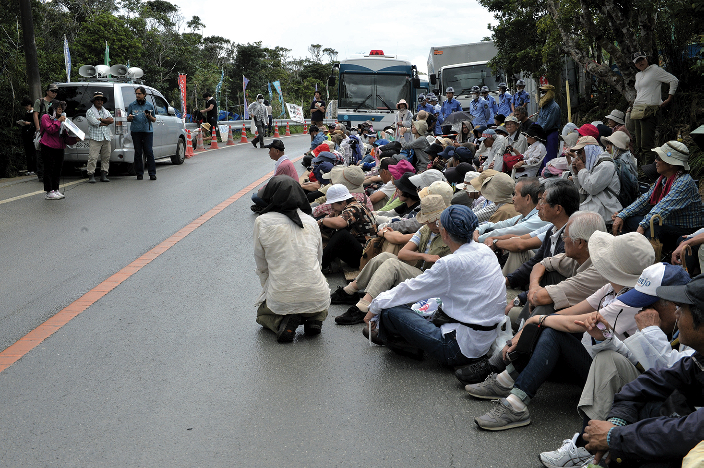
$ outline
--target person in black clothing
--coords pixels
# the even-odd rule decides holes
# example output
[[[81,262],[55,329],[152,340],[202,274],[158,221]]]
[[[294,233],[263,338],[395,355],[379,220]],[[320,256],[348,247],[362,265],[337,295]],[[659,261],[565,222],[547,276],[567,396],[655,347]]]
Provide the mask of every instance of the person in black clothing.
[[[203,93],[203,97],[206,101],[206,108],[200,111],[205,117],[207,122],[210,124],[211,128],[215,128],[217,137],[220,139],[220,134],[219,129],[217,125],[218,117],[218,107],[215,99],[210,92]]]
[[[319,127],[323,125],[323,121],[325,116],[325,102],[321,98],[321,92],[316,90],[314,94],[314,99],[312,103],[310,108],[311,112],[311,124]]]
[[[33,120],[33,107],[31,99],[25,95],[21,102],[22,106],[25,107],[26,111],[22,118],[17,121],[17,123],[21,129],[21,135],[26,157],[26,162],[27,176],[36,175],[36,150],[33,143],[35,131]]]

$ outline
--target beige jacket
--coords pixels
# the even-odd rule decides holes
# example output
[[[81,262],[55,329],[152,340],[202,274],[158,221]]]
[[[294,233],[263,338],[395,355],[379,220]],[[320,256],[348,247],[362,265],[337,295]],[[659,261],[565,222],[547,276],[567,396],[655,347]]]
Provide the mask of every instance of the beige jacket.
[[[584,300],[600,288],[609,282],[601,276],[592,264],[591,259],[587,259],[581,266],[573,259],[567,256],[563,252],[554,256],[543,259],[540,263],[545,267],[547,271],[554,271],[566,277],[566,279],[556,285],[549,285],[544,287],[553,301],[555,310],[558,310],[573,306]]]

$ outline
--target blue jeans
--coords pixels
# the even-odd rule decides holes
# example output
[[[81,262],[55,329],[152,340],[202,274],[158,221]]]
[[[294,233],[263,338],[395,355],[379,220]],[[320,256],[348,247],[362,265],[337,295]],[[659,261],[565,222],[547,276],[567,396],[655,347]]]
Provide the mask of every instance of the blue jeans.
[[[156,175],[156,168],[153,150],[153,132],[131,132],[133,140],[135,152],[134,159],[136,175],[144,175],[144,167],[142,154],[144,153],[147,158],[148,172],[150,176]]]
[[[379,337],[386,342],[389,334],[401,335],[410,345],[421,349],[436,359],[442,364],[450,366],[457,366],[469,364],[477,360],[464,356],[461,352],[453,332],[442,336],[441,329],[412,310],[409,306],[404,305],[382,310],[380,317]]]
[[[545,328],[541,334],[531,358],[516,380],[512,392],[518,396],[526,403],[535,396],[540,386],[555,372],[559,372],[560,380],[575,383],[582,387],[586,382],[591,364],[592,358],[582,344],[579,338],[572,334],[555,330],[550,328]]]
[[[374,162],[374,159],[372,155],[371,154],[366,156],[360,161],[363,163],[369,163]]]

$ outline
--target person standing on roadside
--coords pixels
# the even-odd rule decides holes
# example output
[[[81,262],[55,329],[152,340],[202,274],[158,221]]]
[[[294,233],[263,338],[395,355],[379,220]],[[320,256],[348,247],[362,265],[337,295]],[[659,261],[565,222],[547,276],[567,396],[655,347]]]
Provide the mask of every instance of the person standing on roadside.
[[[44,98],[38,99],[35,102],[33,108],[34,111],[33,118],[36,134],[41,131],[40,124],[41,119],[48,111],[52,101],[58,96],[58,86],[52,83],[47,87]],[[43,161],[40,153],[36,153],[36,157],[37,175],[39,180],[43,182]]]
[[[109,127],[114,121],[110,113],[103,106],[104,102],[108,99],[99,91],[94,93],[91,99],[93,106],[86,112],[86,116],[89,126],[88,136],[89,142],[89,154],[87,166],[88,182],[92,184],[96,182],[94,174],[95,173],[98,156],[100,156],[101,164],[101,182],[109,182],[107,176],[109,169],[112,134]]]
[[[33,140],[35,133],[35,129],[33,121],[33,108],[31,99],[25,95],[21,102],[26,111],[23,117],[15,122],[20,126],[21,132],[21,136],[26,157],[26,162],[27,176],[36,175],[36,151]]]
[[[258,134],[252,141],[252,145],[256,148],[257,142],[260,144],[260,148],[264,148],[264,137],[265,131],[264,131],[267,113],[262,94],[258,94],[256,101],[251,104],[248,109],[250,116],[254,121]]]
[[[144,169],[143,152],[147,159],[148,169],[150,180],[157,180],[156,173],[156,168],[153,151],[153,130],[152,123],[156,121],[153,105],[146,100],[146,90],[142,85],[135,89],[136,100],[129,104],[127,111],[127,119],[131,124],[130,130],[134,145],[134,161],[137,180],[143,180]]]
[[[43,115],[40,124],[40,129],[42,136],[40,141],[44,172],[44,188],[46,192],[45,200],[59,200],[66,197],[59,191],[60,180],[64,156],[64,149],[67,143],[61,134],[62,124],[67,120],[64,111],[66,107],[66,103],[55,99],[51,103],[47,113]]]
[[[311,112],[311,125],[314,125],[320,127],[322,126],[326,111],[325,102],[321,99],[321,95],[320,91],[316,90],[314,94],[314,98],[311,104],[310,110]]]
[[[200,111],[206,118],[207,123],[209,123],[211,128],[215,128],[217,138],[221,139],[220,136],[219,128],[217,124],[218,120],[218,108],[217,103],[215,99],[210,92],[203,93],[203,97],[206,101],[206,108]]]

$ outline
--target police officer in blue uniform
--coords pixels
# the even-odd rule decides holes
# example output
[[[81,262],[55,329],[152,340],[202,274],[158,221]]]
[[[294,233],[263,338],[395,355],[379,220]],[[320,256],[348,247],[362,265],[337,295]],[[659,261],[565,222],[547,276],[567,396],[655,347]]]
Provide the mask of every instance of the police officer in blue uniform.
[[[482,96],[487,102],[489,106],[490,113],[489,122],[493,125],[495,115],[499,113],[498,110],[498,106],[494,97],[489,94],[490,91],[488,86],[481,86],[481,92]]]
[[[479,86],[473,86],[471,90],[473,98],[469,105],[469,112],[473,118],[473,126],[481,125],[486,126],[491,122],[493,125],[493,120],[490,120],[490,111],[488,102],[480,96],[480,90]]]
[[[429,104],[432,109],[432,113],[436,116],[436,122],[434,130],[434,135],[438,135],[442,134],[441,126],[440,107],[438,104],[438,99],[434,93],[428,93],[427,98],[430,104]]]
[[[443,121],[451,114],[454,112],[462,111],[461,103],[453,98],[454,94],[454,90],[451,86],[446,89],[446,95],[447,99],[442,103],[440,115]]]
[[[519,79],[516,83],[517,90],[513,97],[511,108],[512,108],[512,112],[515,112],[515,108],[526,105],[530,102],[530,96],[525,90],[525,80]]]
[[[424,98],[423,99],[419,104],[417,107],[417,111],[415,112],[419,112],[422,110],[424,110],[430,114],[434,114],[434,106],[432,106],[429,102],[429,98],[430,94],[427,95],[420,95]]]
[[[498,114],[502,114],[506,117],[512,113],[512,95],[507,92],[507,86],[505,82],[499,83],[499,93],[497,103]]]

